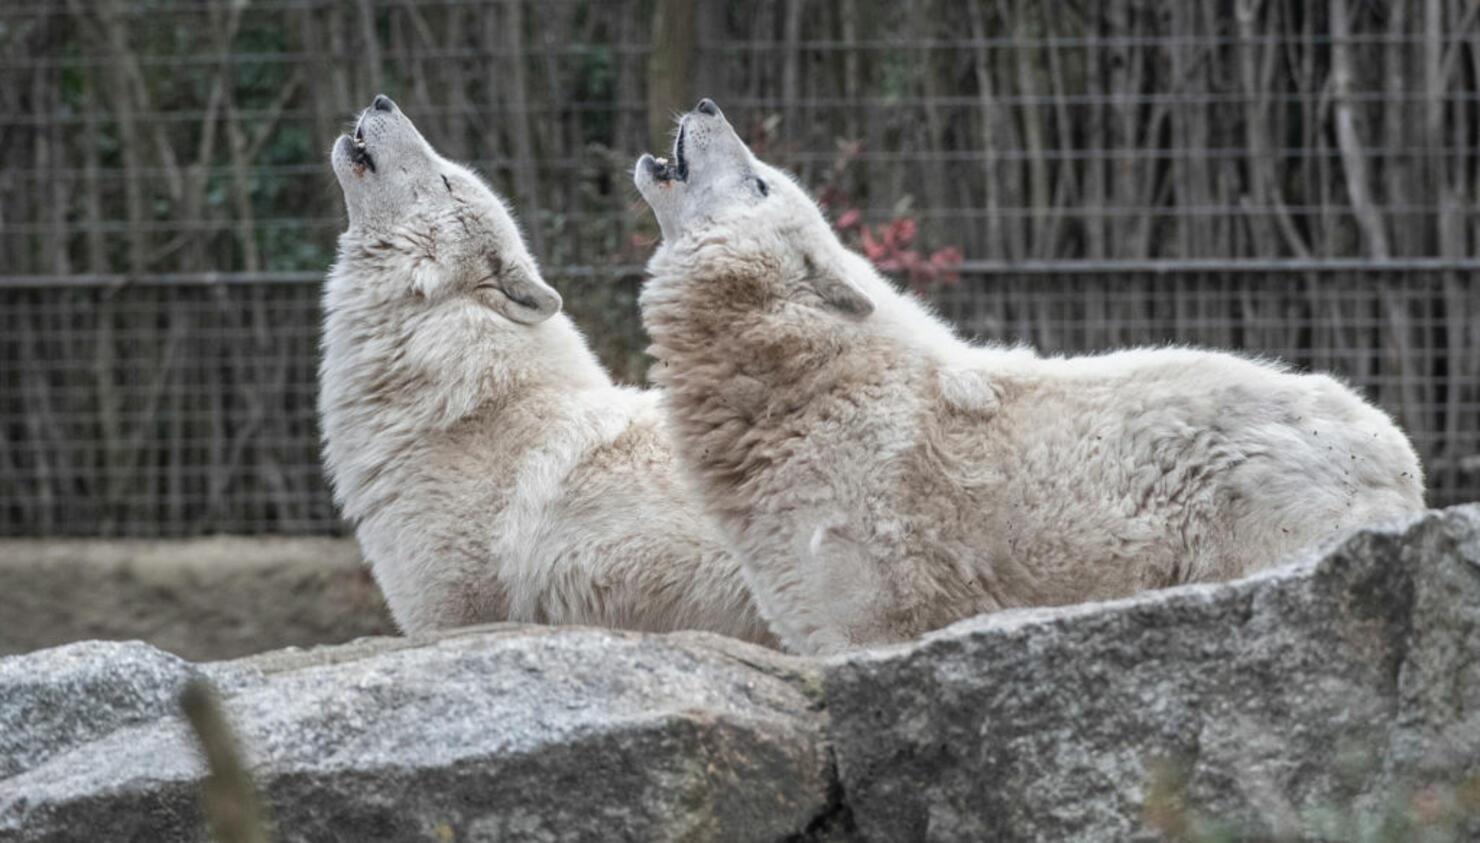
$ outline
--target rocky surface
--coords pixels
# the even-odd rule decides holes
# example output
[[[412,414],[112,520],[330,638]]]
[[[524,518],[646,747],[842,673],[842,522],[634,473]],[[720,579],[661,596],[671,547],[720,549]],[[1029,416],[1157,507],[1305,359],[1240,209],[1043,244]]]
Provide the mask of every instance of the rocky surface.
[[[392,641],[211,666],[281,837],[288,840],[587,839],[714,839],[735,828],[765,840],[783,837],[827,812],[830,775],[821,711],[787,658],[703,637],[647,638],[596,631],[513,628],[455,635],[411,647]],[[202,835],[195,790],[203,768],[182,720],[161,716],[157,698],[141,692],[105,697],[77,697],[65,720],[83,723],[96,708],[112,720],[96,728],[26,730],[18,746],[8,746],[10,778],[0,781],[0,840],[196,840]],[[150,676],[140,684],[175,689],[198,669],[184,662],[146,661],[133,644],[78,644],[5,661],[6,674],[50,674],[60,664],[104,665],[112,656]],[[35,688],[23,688],[7,700],[36,696]]]
[[[1212,834],[1216,826],[1239,835],[1355,840],[1386,823],[1428,824],[1439,839],[1480,839],[1480,508],[1431,515],[1403,530],[1367,531],[1299,565],[1230,584],[1179,588],[1112,603],[1011,613],[967,620],[903,650],[862,654],[830,665],[824,687],[844,792],[860,827],[874,839],[1125,839],[1147,831],[1147,824]]]
[[[208,676],[220,689],[283,840],[808,840],[1423,839],[1480,840],[1480,508],[1472,505],[1361,533],[1293,564],[1237,583],[1179,588],[1112,603],[1002,613],[963,622],[916,643],[818,661],[796,658],[708,635],[645,636],[592,630],[505,626],[466,630],[430,640],[385,639],[197,666],[138,644],[86,643],[0,660],[0,840],[203,840],[195,798],[202,765],[171,700],[190,676]]]
[[[228,659],[277,648],[344,642],[361,636],[394,634],[396,630],[352,539],[230,536],[180,540],[0,539],[0,656],[87,639],[139,639],[191,660]]]

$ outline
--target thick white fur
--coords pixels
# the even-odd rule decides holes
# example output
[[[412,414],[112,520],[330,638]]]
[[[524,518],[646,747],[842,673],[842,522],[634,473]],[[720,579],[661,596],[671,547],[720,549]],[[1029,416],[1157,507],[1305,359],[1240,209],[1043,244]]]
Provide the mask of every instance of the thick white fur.
[[[909,638],[977,612],[1105,599],[1172,584],[1232,578],[1262,568],[1334,531],[1423,508],[1421,468],[1407,439],[1388,417],[1329,376],[1301,375],[1234,355],[1182,348],[1137,349],[1091,357],[1042,358],[1029,349],[970,345],[840,244],[814,203],[791,179],[752,157],[721,114],[694,111],[682,120],[685,181],[665,178],[669,169],[641,158],[634,178],[665,230],[640,302],[681,458],[741,555],[761,611],[788,648],[813,653]]]
[[[597,625],[653,631],[704,629],[764,643],[775,642],[753,608],[738,566],[681,482],[654,393],[614,386],[539,274],[506,208],[478,176],[438,156],[398,109],[367,109],[358,126],[373,167],[357,161],[352,138],[340,138],[332,155],[351,216],[323,296],[326,312],[320,400],[328,475],[399,626],[407,633],[495,620]]]

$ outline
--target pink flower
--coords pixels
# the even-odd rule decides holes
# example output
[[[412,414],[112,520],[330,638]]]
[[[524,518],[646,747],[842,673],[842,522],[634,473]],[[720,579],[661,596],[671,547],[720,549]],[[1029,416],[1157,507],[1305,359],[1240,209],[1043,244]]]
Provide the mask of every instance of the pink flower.
[[[955,283],[960,281],[960,274],[950,269],[963,261],[963,254],[956,247],[945,247],[934,252],[929,259],[933,274],[937,276],[946,283]]]
[[[911,218],[901,218],[895,220],[891,223],[891,227],[895,240],[902,246],[908,243],[914,238],[916,231],[916,226],[915,221]]]
[[[882,243],[875,240],[869,227],[862,227],[861,232],[861,242],[865,256],[871,261],[883,268],[880,262],[890,250]]]

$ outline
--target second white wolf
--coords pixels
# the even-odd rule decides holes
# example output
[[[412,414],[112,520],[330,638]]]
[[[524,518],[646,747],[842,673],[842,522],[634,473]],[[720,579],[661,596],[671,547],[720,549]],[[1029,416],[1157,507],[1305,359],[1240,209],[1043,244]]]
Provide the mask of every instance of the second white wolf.
[[[664,232],[640,302],[680,454],[699,481],[707,505],[741,553],[756,600],[785,645],[806,653],[901,640],[974,614],[1010,607],[1105,599],[1172,584],[1232,578],[1261,568],[1337,530],[1423,508],[1422,470],[1410,444],[1388,417],[1329,376],[1298,374],[1233,355],[1188,349],[1138,349],[1092,357],[1042,359],[1030,350],[967,344],[840,242],[816,205],[790,177],[754,158],[716,106],[706,99],[681,119],[672,161],[639,158],[633,178]]]
[[[704,629],[768,644],[774,641],[755,611],[737,565],[682,485],[653,393],[614,385],[561,308],[561,299],[543,280],[508,211],[480,177],[438,155],[394,103],[381,95],[333,149],[332,159],[350,217],[324,292],[325,327],[319,399],[327,470],[345,518],[350,521],[398,625],[408,633],[494,620],[595,625],[653,631]]]

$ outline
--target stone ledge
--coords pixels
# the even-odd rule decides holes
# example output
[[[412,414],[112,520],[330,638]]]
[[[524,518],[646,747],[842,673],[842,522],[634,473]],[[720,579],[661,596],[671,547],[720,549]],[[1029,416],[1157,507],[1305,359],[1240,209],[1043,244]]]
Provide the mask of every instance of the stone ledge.
[[[966,620],[915,643],[811,661],[696,632],[663,636],[501,624],[419,639],[379,639],[196,666],[138,644],[91,642],[0,660],[0,777],[0,840],[203,839],[194,799],[201,767],[170,701],[186,678],[201,673],[219,686],[284,840],[711,839],[1152,840],[1165,833],[1350,840],[1380,824],[1428,841],[1480,839],[1480,507],[1472,504],[1361,532],[1276,570],[1233,583],[1182,587],[1109,603],[1008,612]]]

